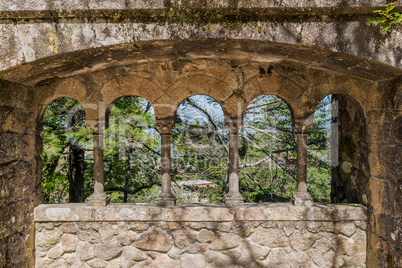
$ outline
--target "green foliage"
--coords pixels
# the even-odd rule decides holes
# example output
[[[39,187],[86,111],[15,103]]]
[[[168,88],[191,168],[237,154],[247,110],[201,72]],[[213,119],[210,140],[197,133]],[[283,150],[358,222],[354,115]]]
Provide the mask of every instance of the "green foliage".
[[[111,195],[111,202],[156,202],[158,189],[154,187],[160,184],[160,153],[159,136],[154,128],[155,124],[155,119],[151,105],[143,99],[138,97],[126,97],[116,102],[114,106],[111,110],[109,121],[109,128],[105,132],[104,162],[105,174],[105,190]]]
[[[214,183],[215,187],[200,188],[196,186],[192,187],[186,186],[184,190],[174,186],[174,191],[179,198],[178,202],[190,202],[186,196],[186,192],[196,193],[195,197],[191,198],[192,202],[199,201],[207,199],[209,203],[220,203],[224,201],[225,183],[227,179],[228,159],[228,136],[224,126],[223,110],[220,106],[214,99],[204,95],[196,95],[185,100],[180,106],[177,113],[175,127],[172,133],[172,155],[173,159],[172,172],[173,181],[200,180],[206,180]]]
[[[380,15],[377,17],[371,18],[367,20],[371,23],[379,23],[381,26],[381,32],[385,32],[389,31],[392,25],[393,24],[402,23],[402,14],[398,12],[391,12],[396,6],[399,2],[394,2],[389,4],[387,8],[384,10],[374,10],[373,13]]]
[[[287,105],[283,100],[275,96],[268,95],[264,95],[253,100],[248,107],[244,120],[244,125],[241,136],[240,153],[241,158],[240,166],[241,170],[240,177],[240,189],[246,202],[268,202],[289,201],[295,191],[296,185],[296,136],[291,126],[291,115]]]
[[[74,99],[66,97],[62,97],[55,100],[47,106],[44,115],[43,128],[41,134],[43,141],[43,151],[41,156],[43,168],[42,173],[42,185],[44,189],[45,203],[52,203],[65,202],[68,194],[67,161],[67,149],[70,142],[83,147],[88,146],[91,135],[90,130],[86,129],[84,124],[85,114],[81,105]],[[90,180],[91,174],[87,174],[88,185]]]
[[[224,127],[223,111],[215,100],[209,97],[199,95],[188,98],[179,108],[171,139],[173,192],[180,202],[197,202],[222,203],[227,190],[228,170],[228,134]],[[239,147],[240,163],[240,190],[246,202],[288,202],[296,190],[296,136],[291,126],[291,114],[285,102],[274,96],[261,96],[252,102],[247,109]],[[160,137],[154,128],[155,118],[151,105],[140,97],[126,97],[116,102],[110,113],[108,128],[105,132],[104,155],[105,189],[113,202],[155,203],[160,191]],[[85,128],[85,114],[77,102],[69,98],[60,98],[50,104],[46,110],[42,135],[44,142],[44,150],[42,156],[44,167],[43,180],[46,202],[64,202],[68,193],[68,181],[66,176],[68,161],[65,151],[70,142],[83,147],[86,152],[85,167],[85,197],[91,194],[93,186],[92,136],[89,130]],[[328,142],[330,122],[330,96],[319,104],[315,117],[314,126],[308,137],[308,189],[315,201],[328,202],[330,191],[330,159]],[[203,187],[194,186],[178,187],[177,181],[206,180],[214,183],[214,187]],[[188,199],[189,194],[196,197]]]

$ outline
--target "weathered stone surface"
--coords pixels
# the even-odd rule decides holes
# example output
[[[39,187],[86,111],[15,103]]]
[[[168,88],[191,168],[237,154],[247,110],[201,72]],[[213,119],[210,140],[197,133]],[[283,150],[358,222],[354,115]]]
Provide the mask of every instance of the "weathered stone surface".
[[[188,247],[189,245],[194,243],[195,241],[194,235],[191,229],[181,229],[183,230],[179,230],[173,233],[173,235],[176,247],[180,248],[181,249]]]
[[[69,265],[72,265],[79,262],[79,260],[77,256],[77,254],[73,253],[67,253],[63,255],[63,259],[65,259]]]
[[[339,189],[345,189],[345,194],[339,201],[346,200],[366,203],[375,221],[370,227],[370,231],[375,233],[384,239],[375,250],[368,248],[374,255],[378,254],[378,260],[386,260],[387,251],[394,257],[400,242],[395,227],[401,225],[394,222],[399,218],[400,208],[397,197],[399,188],[396,179],[398,175],[399,143],[398,129],[399,115],[395,108],[400,106],[400,71],[377,63],[347,55],[343,55],[330,51],[254,41],[212,40],[200,40],[144,42],[136,42],[135,46],[127,45],[119,45],[69,54],[62,54],[67,51],[76,50],[77,47],[68,48],[62,45],[56,45],[56,36],[61,39],[68,39],[69,35],[64,35],[64,28],[58,23],[42,23],[25,21],[24,23],[15,25],[19,38],[18,40],[9,40],[13,34],[5,34],[0,39],[8,48],[12,42],[17,50],[21,47],[25,52],[12,60],[7,48],[0,53],[7,53],[5,64],[14,60],[17,65],[24,59],[28,61],[49,55],[56,54],[55,50],[59,49],[62,55],[19,66],[1,73],[1,103],[13,106],[13,109],[4,109],[7,114],[15,108],[25,109],[35,117],[35,112],[51,98],[55,97],[53,91],[46,89],[65,84],[61,82],[72,78],[83,81],[95,72],[100,73],[102,83],[115,79],[115,75],[105,75],[112,69],[120,69],[119,73],[136,73],[144,79],[154,82],[152,68],[148,69],[149,74],[140,74],[146,67],[136,70],[136,65],[153,66],[147,62],[169,63],[179,59],[188,61],[189,70],[184,68],[170,69],[163,75],[172,72],[166,79],[169,83],[161,84],[165,80],[158,77],[158,84],[163,93],[159,99],[166,95],[165,89],[169,88],[170,81],[174,83],[176,77],[195,76],[206,77],[205,80],[192,81],[191,89],[203,88],[205,92],[198,93],[208,94],[209,87],[197,87],[205,83],[212,86],[214,79],[208,73],[210,58],[222,58],[228,62],[235,56],[240,66],[261,66],[267,70],[267,64],[273,63],[272,75],[286,76],[284,86],[289,84],[288,70],[299,82],[294,86],[306,90],[299,94],[294,94],[298,89],[283,87],[278,90],[279,94],[295,100],[290,104],[294,114],[299,115],[313,107],[304,103],[317,101],[320,94],[328,92],[344,94],[356,99],[357,104],[362,106],[362,114],[365,115],[367,111],[379,110],[392,115],[384,117],[384,124],[377,127],[367,125],[369,132],[365,134],[362,127],[362,133],[354,131],[349,138],[348,126],[366,126],[359,119],[359,112],[349,108],[349,101],[344,102],[347,113],[341,114],[342,130],[345,135],[343,140],[348,147],[343,151],[341,163],[351,163],[352,167],[341,168],[342,177],[348,185],[340,185]],[[107,212],[94,208],[83,209],[78,206],[68,211],[68,206],[59,209],[44,211],[39,220],[55,222],[60,221],[117,221],[121,220],[146,222],[159,220],[177,222],[213,221],[207,224],[209,230],[231,232],[226,223],[235,219],[243,221],[251,220],[272,221],[327,221],[334,222],[350,220],[365,220],[366,214],[364,209],[358,207],[354,208],[348,206],[343,208],[339,205],[315,205],[310,209],[275,204],[251,207],[247,205],[243,208],[230,210],[222,207],[218,209],[201,208],[190,213],[185,212],[180,208],[165,209],[147,208],[148,213],[140,214],[145,210],[126,207],[117,213],[113,213],[113,207],[106,208]],[[13,133],[2,134],[0,150],[2,152],[1,169],[6,175],[2,177],[3,192],[0,206],[5,216],[1,218],[0,226],[4,226],[8,240],[7,245],[1,247],[0,251],[14,266],[28,266],[20,263],[14,265],[19,258],[8,255],[25,256],[25,252],[29,252],[26,242],[33,246],[33,240],[28,237],[31,215],[33,207],[40,202],[40,176],[37,165],[21,161],[10,164],[7,162],[14,159],[39,157],[36,149],[40,144],[35,144],[33,136],[36,130],[29,134],[21,136]],[[263,34],[265,40],[283,34],[277,41],[312,44],[320,40],[314,38],[318,26],[312,22],[292,22],[287,26],[280,23],[276,27],[272,21],[263,22],[262,29],[270,29],[267,34]],[[91,21],[84,26],[75,22],[70,29],[77,27],[80,36],[85,28],[91,42],[83,42],[82,48],[98,46],[133,39],[131,34],[119,36],[118,25],[112,21],[94,25]],[[337,43],[337,51],[341,46],[344,52],[362,53],[360,41],[353,42],[356,33],[360,28],[367,29],[368,25],[354,21],[347,28],[335,31],[348,40],[345,44],[332,41],[338,39],[333,36],[334,23],[323,23],[331,37],[319,44],[324,46]],[[70,91],[68,88],[56,87],[58,94],[71,94],[100,102],[102,97],[98,89]],[[306,69],[320,69],[326,79],[328,84],[315,88],[307,81],[310,74]],[[31,90],[34,95],[29,95],[27,90],[14,90],[4,91],[6,80],[11,80],[25,85],[38,86]],[[224,105],[235,107],[234,103],[245,103],[236,96],[244,95],[240,88]],[[49,29],[50,38],[36,43],[38,36],[43,35],[39,29]],[[255,79],[255,70],[243,70],[245,79]],[[4,127],[9,131],[12,122],[20,117],[6,117]],[[235,75],[226,82],[234,85],[241,82],[241,76]],[[251,38],[254,32],[248,28],[240,30],[244,37]],[[384,39],[400,40],[400,35],[394,31]],[[79,237],[94,244],[99,242],[94,235],[84,239],[81,233]],[[216,221],[226,221],[221,230],[216,229]],[[401,50],[393,49],[392,61],[398,61],[397,53]],[[322,232],[318,224],[310,228],[310,232]],[[348,229],[338,234],[353,237],[352,231]],[[163,100],[174,106],[176,99],[170,97]],[[210,37],[225,36],[225,28]],[[203,75],[190,74],[195,67],[202,71]],[[166,37],[172,32],[180,36],[180,31],[169,28]],[[16,212],[16,223],[11,225],[12,213]],[[283,230],[285,236],[292,236],[294,231]],[[32,48],[36,45],[42,46],[34,54]],[[292,36],[285,34],[286,28],[296,35]],[[109,90],[105,96],[112,97],[114,90]],[[141,38],[152,38],[151,33],[144,34]],[[402,259],[395,256],[395,262],[398,266]],[[378,47],[368,41],[367,48]],[[386,45],[372,51],[379,51],[390,46]],[[20,122],[17,131],[29,131],[22,128]],[[9,172],[11,164],[18,172]],[[5,24],[5,32],[9,33],[9,26]],[[347,263],[349,258],[338,258]],[[28,192],[22,191],[24,186],[28,187]],[[40,103],[36,102],[35,97],[40,97]],[[21,205],[26,202],[31,202],[29,206]],[[288,66],[297,66],[291,71]],[[32,202],[27,200],[27,196],[32,197]],[[16,206],[7,206],[9,201]],[[48,83],[48,87],[37,84]],[[376,53],[365,54],[375,57]],[[221,94],[225,98],[228,91]],[[36,118],[32,118],[31,122],[37,122]],[[98,229],[96,233],[103,239]],[[23,37],[25,30],[29,35]],[[233,68],[227,64],[222,67]],[[283,62],[292,60],[292,64]],[[50,46],[50,53],[45,51]],[[194,66],[189,62],[194,59]],[[25,44],[33,38],[29,45]],[[398,45],[402,42],[390,43]],[[230,78],[228,73],[224,78]],[[326,232],[332,232],[329,227]],[[43,253],[43,248],[37,251]],[[60,26],[56,29],[53,24]],[[352,152],[353,155],[344,156]],[[233,77],[239,78],[236,82]],[[139,91],[144,91],[142,86]]]
[[[255,231],[251,237],[250,237],[252,241],[262,246],[268,246],[272,248],[279,247],[285,247],[289,245],[289,243],[288,239],[282,230],[273,228],[271,229],[266,229],[260,228]]]
[[[82,261],[86,261],[94,258],[93,248],[91,244],[87,242],[78,242],[77,248],[76,250],[78,259]]]
[[[226,233],[222,233],[211,243],[210,248],[213,250],[222,250],[234,248],[238,246],[239,245],[240,237],[234,234]]]
[[[103,260],[107,261],[115,258],[119,256],[123,250],[121,246],[114,243],[104,243],[100,244],[97,244],[93,245],[93,248],[94,256]]]
[[[333,249],[334,239],[334,235],[330,233],[321,232],[323,233],[319,233],[316,237],[317,240],[315,242],[313,246],[313,248],[318,249],[321,253],[325,253],[329,251],[332,247]]]
[[[61,246],[59,245],[56,246],[50,249],[47,255],[49,259],[58,259],[62,256],[63,252],[63,250]]]
[[[125,246],[123,252],[123,258],[127,260],[131,260],[136,262],[146,260],[148,256],[145,252],[138,249],[132,246]]]
[[[65,234],[62,236],[61,243],[61,244],[63,251],[67,253],[74,252],[76,248],[77,242],[77,238],[75,235],[69,234]]]
[[[212,242],[215,238],[215,236],[213,232],[203,229],[196,235],[195,239],[199,242],[202,243],[207,243]]]
[[[87,262],[88,265],[95,268],[103,268],[108,266],[108,263],[104,260],[97,258],[95,259],[93,259]]]
[[[127,232],[123,232],[117,235],[117,240],[124,246],[130,245],[133,242],[139,237],[139,234],[133,231],[125,231]]]
[[[297,251],[304,251],[310,248],[315,242],[315,238],[314,238],[312,233],[307,232],[303,233],[299,231],[295,231],[290,238],[290,244],[293,249]]]
[[[286,258],[287,252],[283,249],[277,248],[275,248],[271,250],[268,256],[268,263],[273,266],[278,266],[278,267],[287,263]]]
[[[356,231],[356,226],[354,222],[346,222],[344,223],[342,222],[337,224],[335,230],[348,237],[352,236]]]
[[[181,267],[186,267],[203,268],[207,265],[206,264],[203,256],[198,254],[184,254],[180,257],[180,261]]]
[[[140,235],[140,237],[135,241],[133,245],[138,248],[146,250],[150,250],[162,252],[168,252],[171,247],[172,247],[173,243],[173,241],[171,237],[165,232],[158,228],[151,228],[148,231]]]
[[[263,247],[255,243],[246,240],[244,241],[243,241],[240,247],[241,257],[244,263],[245,262],[252,260],[265,260],[269,253],[271,248]]]
[[[286,259],[287,263],[293,263],[291,264],[295,266],[293,267],[299,267],[308,268],[313,267],[313,263],[310,259],[307,253],[303,252],[292,252],[286,256]]]
[[[58,242],[62,234],[62,233],[57,231],[53,232],[45,231],[40,233],[35,236],[35,244],[40,247],[42,248],[46,248],[47,249]]]
[[[233,264],[233,260],[228,256],[216,251],[215,251],[210,250],[206,251],[204,255],[205,259],[209,264],[210,262],[211,267],[229,267]]]
[[[170,257],[163,254],[159,254],[153,261],[151,265],[152,268],[157,268],[161,267],[174,268],[180,267],[180,263],[179,260],[175,260],[170,258]]]

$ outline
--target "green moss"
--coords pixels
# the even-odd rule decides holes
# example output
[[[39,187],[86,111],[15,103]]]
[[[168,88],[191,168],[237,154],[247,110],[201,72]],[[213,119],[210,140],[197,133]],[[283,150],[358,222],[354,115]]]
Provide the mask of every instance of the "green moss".
[[[393,268],[395,267],[394,260],[392,253],[388,252],[387,251],[386,262],[387,262],[389,266],[387,267]]]

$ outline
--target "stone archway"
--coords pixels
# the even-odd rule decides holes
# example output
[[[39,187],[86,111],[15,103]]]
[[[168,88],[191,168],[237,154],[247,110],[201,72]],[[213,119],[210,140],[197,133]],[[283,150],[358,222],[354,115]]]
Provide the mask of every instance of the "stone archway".
[[[369,245],[368,263],[373,266],[381,262],[384,250],[391,254],[395,263],[400,262],[397,246],[401,238],[392,238],[398,224],[398,212],[387,208],[388,204],[399,205],[397,188],[391,186],[398,183],[394,169],[400,156],[399,121],[402,71],[396,68],[356,57],[323,50],[275,43],[244,40],[178,40],[174,41],[140,42],[135,46],[126,44],[69,53],[19,66],[1,72],[0,97],[1,109],[5,110],[0,135],[2,179],[2,200],[0,204],[4,212],[0,221],[6,242],[2,244],[0,253],[7,256],[7,264],[23,266],[33,262],[33,210],[42,200],[40,162],[41,140],[39,134],[41,124],[39,115],[50,99],[63,95],[74,97],[82,104],[86,112],[88,124],[97,132],[104,119],[105,108],[112,100],[125,95],[135,95],[147,98],[154,107],[157,120],[162,128],[168,129],[175,111],[182,99],[193,94],[207,94],[215,98],[234,122],[240,121],[249,102],[256,96],[264,94],[275,94],[286,100],[292,112],[294,123],[302,138],[317,104],[327,94],[344,94],[352,97],[361,104],[369,129],[366,141],[368,148],[368,162],[370,166],[369,182],[366,195],[371,220],[368,231]],[[388,247],[384,247],[378,241],[383,241]],[[395,156],[390,160],[386,154]]]

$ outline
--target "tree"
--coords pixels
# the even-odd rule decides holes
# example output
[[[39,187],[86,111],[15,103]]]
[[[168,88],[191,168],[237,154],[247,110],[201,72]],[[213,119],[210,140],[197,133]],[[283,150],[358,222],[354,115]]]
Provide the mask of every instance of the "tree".
[[[291,126],[291,115],[286,103],[276,96],[260,96],[247,107],[241,139],[240,150],[240,190],[246,202],[289,201],[296,189],[296,135]],[[160,136],[154,128],[155,120],[151,104],[139,97],[126,97],[116,102],[110,112],[108,128],[105,132],[104,161],[105,175],[105,191],[110,194],[113,202],[156,202],[160,186]],[[212,98],[202,95],[187,98],[178,109],[172,134],[172,153],[173,159],[172,170],[173,186],[176,181],[191,180],[205,180],[212,181],[216,187],[210,188],[187,187],[193,192],[197,192],[199,199],[206,199],[210,202],[223,202],[228,178],[228,134],[224,127],[224,114],[218,103]],[[69,184],[70,197],[87,197],[93,182],[90,145],[82,146],[88,132],[85,128],[84,120],[85,115],[73,100],[65,99],[54,102],[48,107],[44,125],[44,186],[48,201],[61,200]],[[318,106],[314,126],[309,135],[308,146],[309,166],[308,170],[309,182],[308,190],[316,201],[329,201],[330,181],[329,150],[328,145],[330,117],[328,97]],[[180,196],[180,192],[175,192],[176,196]],[[65,179],[67,173],[69,180]]]
[[[46,203],[65,201],[68,196],[70,202],[84,202],[85,167],[84,158],[84,148],[88,145],[88,141],[91,136],[89,132],[85,127],[85,113],[82,107],[76,100],[67,97],[63,97],[55,100],[49,104],[45,111],[43,125],[43,129],[41,135],[44,143],[42,156],[43,172],[43,184]]]
[[[157,193],[158,189],[157,185],[160,185],[160,152],[159,135],[155,129],[155,116],[151,105],[145,99],[138,97],[126,97],[116,102],[110,113],[109,123],[109,127],[105,132],[104,163],[105,163],[105,190],[111,194],[112,202],[149,202],[156,201]]]

